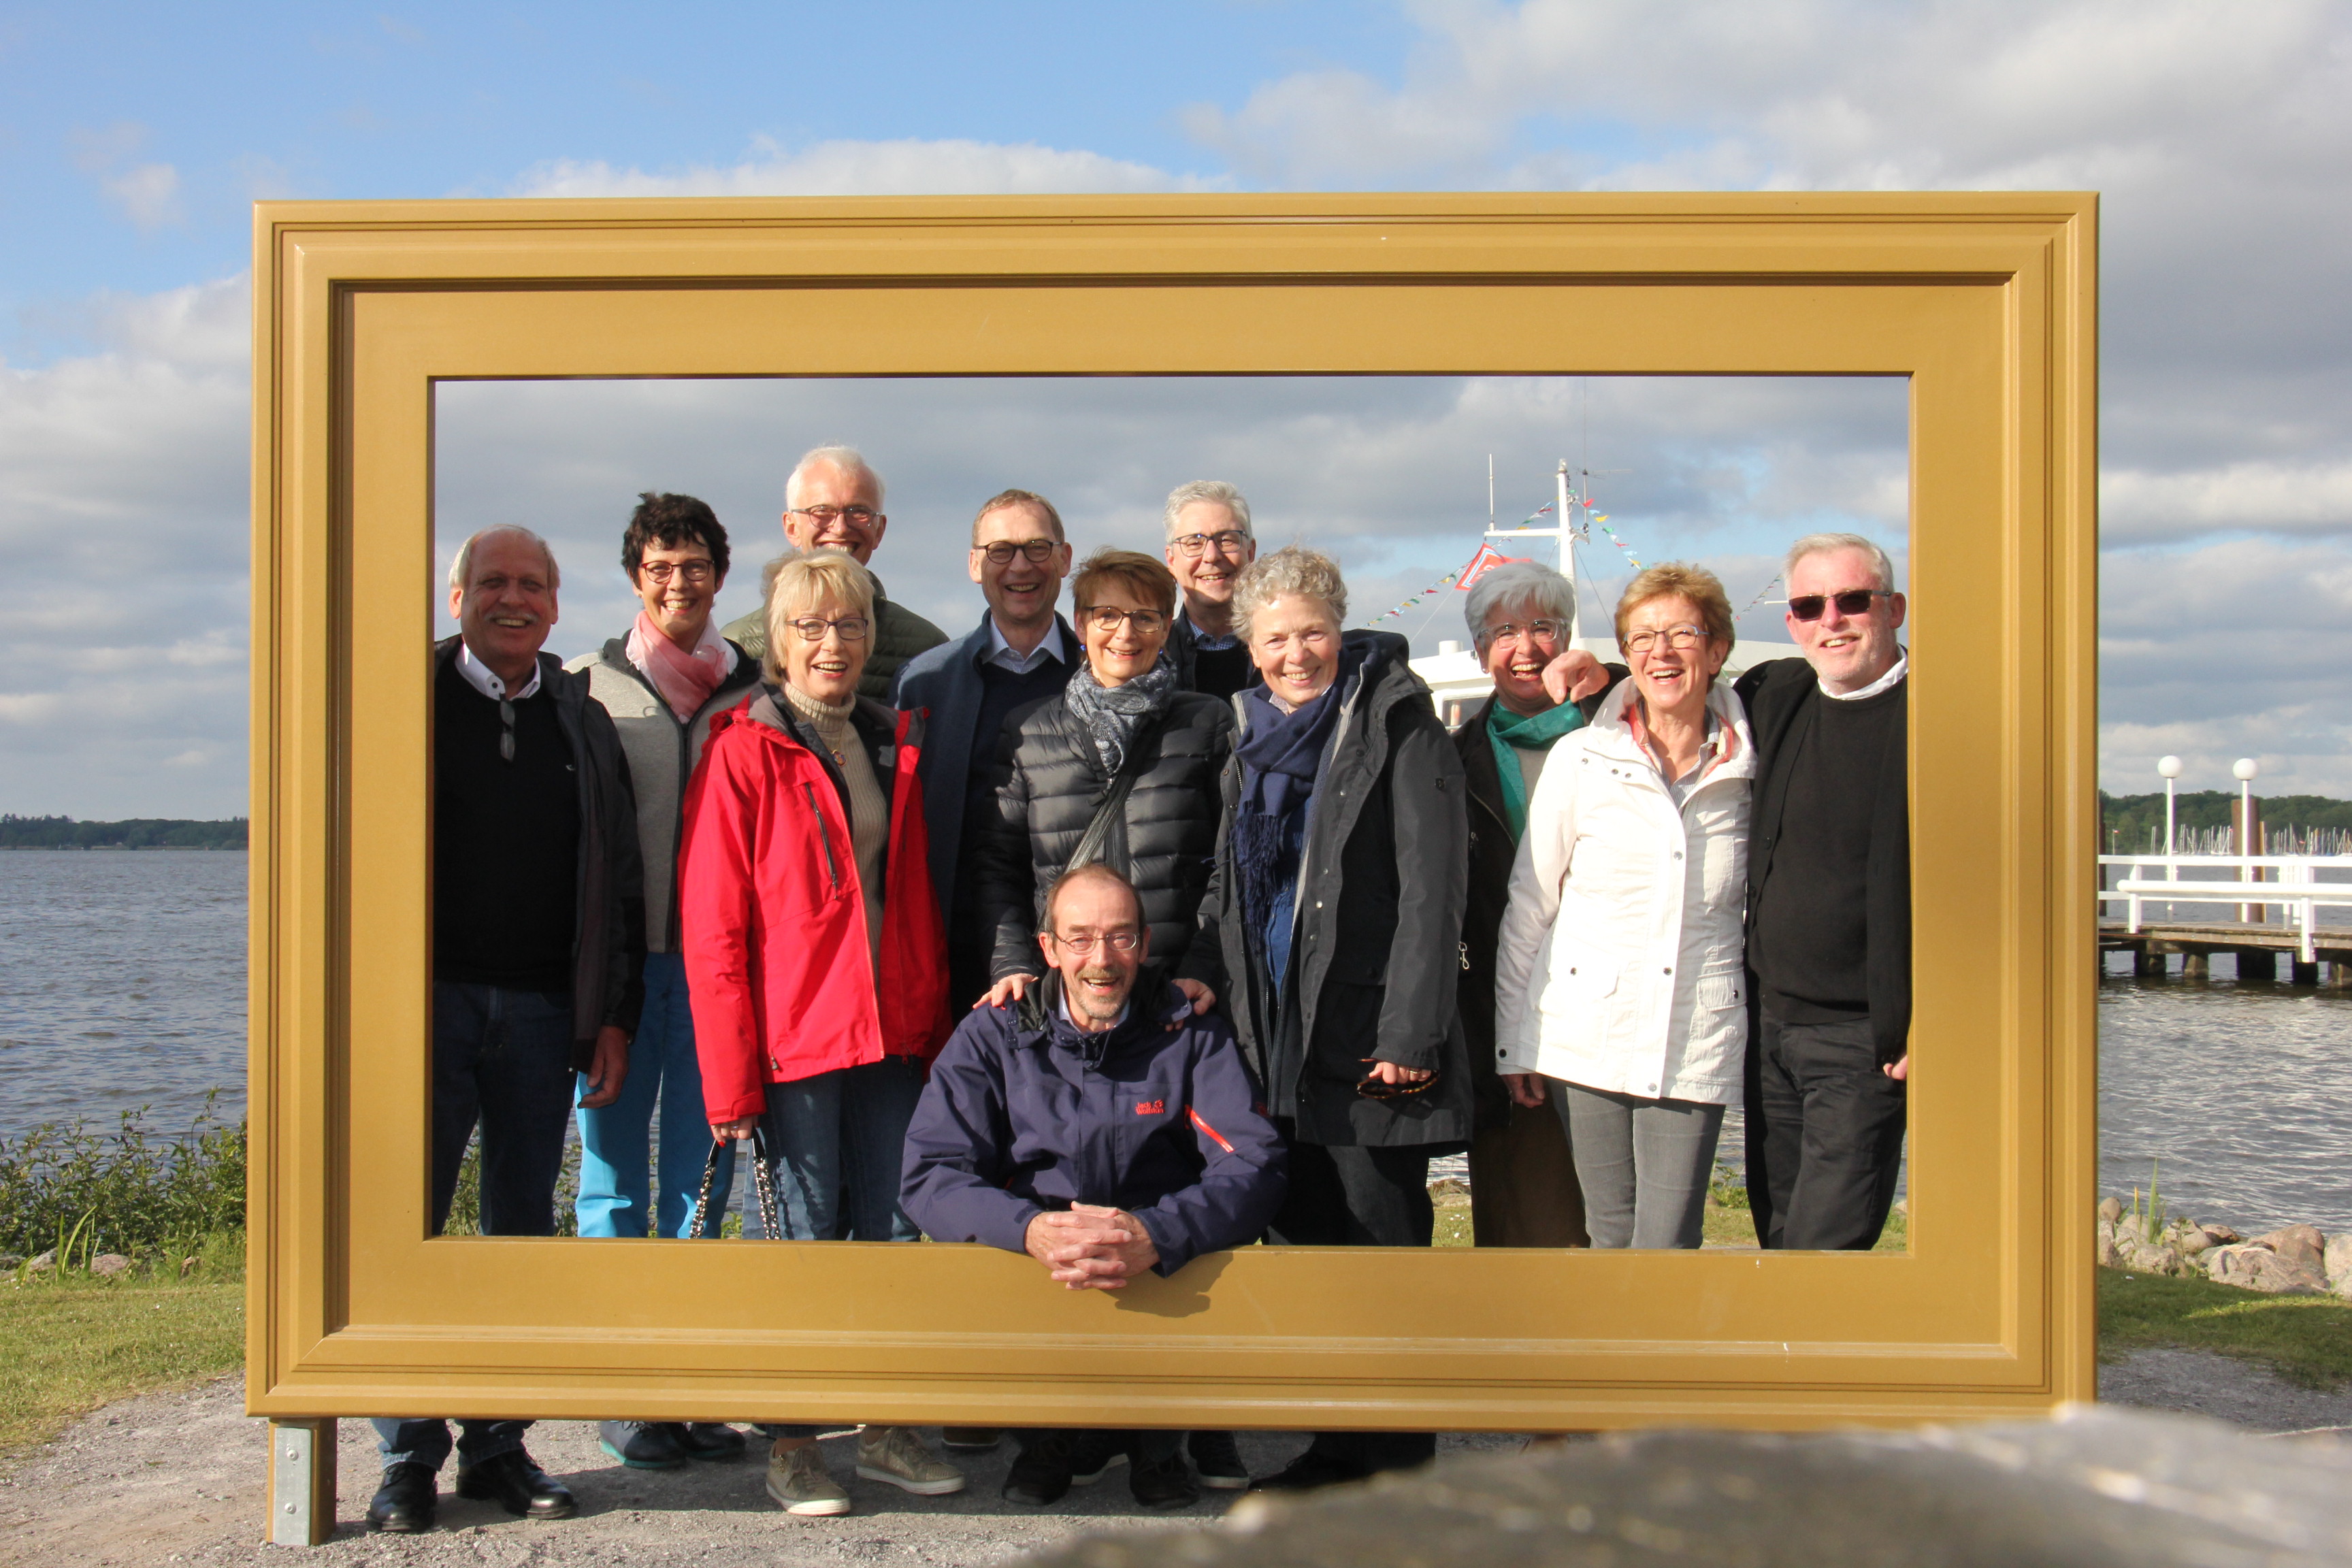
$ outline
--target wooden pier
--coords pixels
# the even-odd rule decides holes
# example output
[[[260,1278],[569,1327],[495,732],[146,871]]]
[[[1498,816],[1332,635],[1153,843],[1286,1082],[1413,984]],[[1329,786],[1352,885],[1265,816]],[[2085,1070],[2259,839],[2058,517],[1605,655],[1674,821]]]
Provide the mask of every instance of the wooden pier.
[[[2303,933],[2280,926],[2232,923],[2142,922],[2136,931],[2124,921],[2102,921],[2098,939],[2102,967],[2107,952],[2131,952],[2135,975],[2154,977],[2174,973],[2168,960],[2177,953],[2182,961],[2178,973],[2185,978],[2204,978],[2210,956],[2219,952],[2236,955],[2239,979],[2284,980],[2291,984],[2352,990],[2352,927],[2315,927],[2310,934],[2315,961],[2302,962]]]

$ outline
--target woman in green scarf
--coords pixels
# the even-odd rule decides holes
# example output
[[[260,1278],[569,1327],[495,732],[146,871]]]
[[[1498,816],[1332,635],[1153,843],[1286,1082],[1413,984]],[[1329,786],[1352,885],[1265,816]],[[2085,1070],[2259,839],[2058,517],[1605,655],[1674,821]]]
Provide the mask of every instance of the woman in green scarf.
[[[1453,736],[1467,774],[1470,821],[1468,899],[1463,930],[1465,968],[1458,994],[1476,1094],[1475,1132],[1468,1153],[1475,1240],[1478,1246],[1563,1247],[1587,1245],[1582,1200],[1567,1139],[1552,1107],[1517,1103],[1496,1070],[1495,969],[1496,941],[1528,799],[1553,743],[1582,724],[1625,668],[1595,667],[1577,701],[1555,702],[1542,682],[1544,668],[1569,649],[1573,586],[1559,572],[1532,563],[1510,563],[1488,570],[1470,587],[1465,616],[1479,660],[1495,682],[1495,694],[1462,724]]]

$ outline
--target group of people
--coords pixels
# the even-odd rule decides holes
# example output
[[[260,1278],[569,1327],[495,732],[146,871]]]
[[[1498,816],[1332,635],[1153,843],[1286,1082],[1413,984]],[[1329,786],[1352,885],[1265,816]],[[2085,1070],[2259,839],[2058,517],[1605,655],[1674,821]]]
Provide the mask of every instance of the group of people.
[[[1168,496],[1161,555],[1104,547],[1080,562],[1045,496],[1007,489],[978,508],[967,563],[988,609],[957,641],[887,597],[870,566],[887,528],[882,480],[854,449],[818,447],[786,481],[783,555],[765,568],[761,610],[719,628],[712,610],[731,565],[727,531],[698,500],[646,494],[622,535],[621,562],[644,606],[628,632],[565,668],[542,650],[557,616],[557,563],[536,534],[496,527],[466,542],[449,573],[455,636],[436,647],[433,1229],[442,1229],[477,1129],[484,1234],[551,1235],[568,1116],[578,1118],[582,1236],[716,1235],[739,1140],[759,1131],[781,1234],[793,1240],[979,1242],[1029,1255],[1061,1289],[1110,1289],[1242,1245],[1429,1247],[1431,1158],[1466,1151],[1478,1246],[1695,1247],[1725,1107],[1746,1100],[1751,1204],[1764,1247],[1871,1247],[1900,1175],[1909,1021],[1903,601],[1883,552],[1855,535],[1811,536],[1789,553],[1789,626],[1801,654],[1718,681],[1734,634],[1721,584],[1694,566],[1643,571],[1616,609],[1620,665],[1572,647],[1568,580],[1525,563],[1488,571],[1467,595],[1469,630],[1496,694],[1449,734],[1396,634],[1344,628],[1349,590],[1328,557],[1297,546],[1259,554],[1247,500],[1230,483],[1193,481]],[[1425,1462],[1433,1434],[1323,1432],[1282,1472],[1252,1479],[1227,1432],[1021,1432],[1003,1494],[1042,1506],[1124,1461],[1139,1502],[1180,1508],[1208,1488],[1307,1489]],[[528,1457],[522,1421],[461,1421],[457,1490],[534,1518],[566,1517],[574,1500]],[[371,1527],[430,1529],[447,1422],[380,1419],[385,1470]],[[618,1463],[646,1469],[740,1458],[744,1435],[721,1423],[605,1421],[599,1437]],[[767,1425],[769,1496],[793,1515],[839,1515],[852,1505],[806,1423]],[[856,1435],[856,1475],[921,1496],[961,1491],[965,1476],[906,1427],[867,1424]],[[984,1453],[1003,1433],[949,1428],[943,1448]]]

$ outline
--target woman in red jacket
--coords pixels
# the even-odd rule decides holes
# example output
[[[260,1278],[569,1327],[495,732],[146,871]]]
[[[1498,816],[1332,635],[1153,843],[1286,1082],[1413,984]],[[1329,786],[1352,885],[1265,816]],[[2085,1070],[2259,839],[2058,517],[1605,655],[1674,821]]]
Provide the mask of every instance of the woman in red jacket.
[[[944,932],[930,879],[918,763],[923,720],[856,695],[873,627],[874,580],[848,553],[825,550],[786,558],[772,570],[768,591],[765,683],[740,707],[718,718],[687,795],[679,875],[682,940],[708,1117],[717,1138],[742,1137],[761,1124],[769,1140],[791,1239],[919,1240],[898,1203],[902,1142],[929,1063],[949,1034]],[[849,1500],[819,1462],[811,1426],[772,1426],[771,1496],[794,1514],[846,1513]],[[962,1489],[963,1475],[926,1453],[909,1429],[868,1427],[860,1441],[857,1473],[926,1496]]]

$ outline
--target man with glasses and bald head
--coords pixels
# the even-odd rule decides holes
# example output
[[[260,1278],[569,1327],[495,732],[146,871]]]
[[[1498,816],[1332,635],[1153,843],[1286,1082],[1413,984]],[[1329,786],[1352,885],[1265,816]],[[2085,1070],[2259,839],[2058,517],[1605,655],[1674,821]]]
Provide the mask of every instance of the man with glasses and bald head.
[[[833,548],[845,550],[860,565],[867,567],[887,528],[883,481],[857,450],[845,446],[824,446],[803,454],[786,481],[782,527],[787,543],[797,552]],[[918,654],[948,642],[947,635],[932,623],[881,595],[877,579],[874,610],[874,630],[858,695],[888,702],[901,667]],[[759,662],[768,650],[763,613],[756,610],[727,625],[722,632]]]
[[[1755,665],[1736,683],[1758,746],[1746,906],[1752,1017],[1745,1102],[1748,1186],[1759,1240],[1765,1248],[1870,1250],[1883,1231],[1900,1174],[1906,1125],[1911,1004],[1911,948],[1907,795],[1907,653],[1896,637],[1908,608],[1883,549],[1859,534],[1822,532],[1796,541],[1786,556],[1787,627],[1804,658]]]

